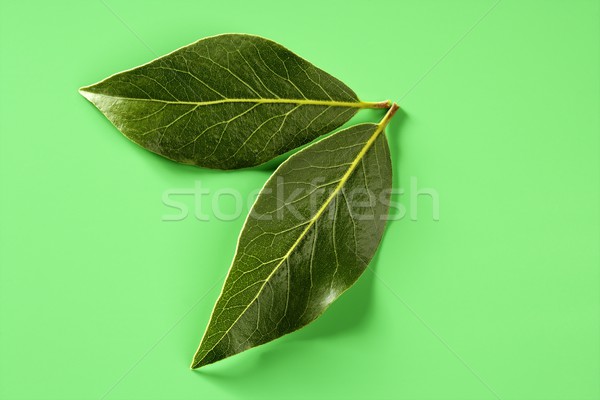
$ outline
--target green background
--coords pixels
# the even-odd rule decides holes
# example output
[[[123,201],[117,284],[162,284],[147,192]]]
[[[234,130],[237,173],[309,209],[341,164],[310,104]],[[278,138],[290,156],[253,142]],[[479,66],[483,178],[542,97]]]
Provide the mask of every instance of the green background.
[[[599,199],[600,9],[598,1],[311,1],[93,1],[1,2],[0,11],[0,399],[295,399],[325,398],[438,399],[598,399],[600,395]],[[201,201],[206,209],[215,198],[223,211],[233,210],[232,197],[215,197],[217,189],[238,188],[245,199],[267,179],[273,166],[233,172],[212,171],[178,165],[149,153],[126,140],[76,89],[140,64],[203,37],[226,32],[250,32],[276,40],[347,83],[365,100],[397,99],[403,110],[388,130],[397,187],[406,189],[399,199],[409,214],[390,224],[370,270],[315,323],[292,335],[195,372],[188,368],[234,252],[243,217],[231,221],[161,220],[175,211],[162,203],[163,193],[200,184],[212,192]],[[411,189],[411,180],[439,194],[439,222],[433,219],[434,200]],[[365,110],[351,122],[379,119],[382,113]],[[194,198],[178,197],[193,212]]]

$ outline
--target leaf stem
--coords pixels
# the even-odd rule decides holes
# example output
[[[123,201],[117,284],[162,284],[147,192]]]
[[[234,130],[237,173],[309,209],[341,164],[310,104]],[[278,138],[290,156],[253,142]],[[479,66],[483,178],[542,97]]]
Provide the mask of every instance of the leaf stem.
[[[387,112],[380,122],[378,124],[381,130],[387,126],[394,115],[400,107],[395,103],[392,103]]]
[[[383,109],[388,109],[392,106],[392,102],[389,100],[384,100],[386,101],[374,102],[360,102],[362,108]]]

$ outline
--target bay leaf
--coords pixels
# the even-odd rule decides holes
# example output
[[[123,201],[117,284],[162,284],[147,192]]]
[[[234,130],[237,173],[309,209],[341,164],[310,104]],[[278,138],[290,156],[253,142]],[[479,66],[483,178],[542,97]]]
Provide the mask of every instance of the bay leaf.
[[[116,74],[93,85],[81,88],[80,93],[96,106],[125,136],[148,150],[178,162],[216,169],[231,169],[255,166],[302,145],[342,125],[361,108],[389,108],[390,102],[364,102],[345,84],[277,43],[260,37],[242,34],[224,34],[200,40],[139,67]]]
[[[341,131],[311,145],[288,158],[273,174],[266,183],[252,208],[239,237],[235,256],[199,347],[193,359],[192,368],[198,368],[270,341],[300,328],[314,320],[336,299],[358,279],[375,253],[383,233],[388,212],[392,173],[390,156],[386,137],[382,132],[397,108],[395,103],[379,124],[360,124]]]

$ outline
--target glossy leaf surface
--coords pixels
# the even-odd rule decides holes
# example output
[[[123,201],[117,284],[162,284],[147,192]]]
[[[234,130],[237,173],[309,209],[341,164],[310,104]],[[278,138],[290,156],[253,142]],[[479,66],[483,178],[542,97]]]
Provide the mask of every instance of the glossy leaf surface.
[[[126,136],[146,149],[176,161],[210,168],[229,169],[248,167],[263,163],[335,129],[347,121],[361,108],[378,108],[389,107],[388,102],[376,103],[361,102],[352,90],[340,81],[275,42],[260,37],[241,34],[226,34],[203,39],[139,67],[116,74],[96,84],[80,89],[81,94],[94,104]]]
[[[391,164],[387,140],[382,132],[389,117],[379,124],[361,124],[339,132],[300,151],[284,162],[269,179],[255,203],[241,233],[233,262],[203,338],[192,363],[192,368],[198,368],[272,340],[298,329],[314,320],[360,276],[376,251],[383,233],[388,210],[391,185]]]

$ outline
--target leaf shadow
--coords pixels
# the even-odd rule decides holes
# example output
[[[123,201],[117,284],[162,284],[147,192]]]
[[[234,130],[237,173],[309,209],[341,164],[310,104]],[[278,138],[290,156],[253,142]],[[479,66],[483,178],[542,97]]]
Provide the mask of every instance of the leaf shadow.
[[[386,134],[388,141],[390,150],[390,154],[392,162],[392,185],[394,189],[399,189],[401,185],[399,169],[399,163],[401,159],[402,151],[401,143],[402,139],[401,131],[409,117],[402,107],[396,113],[395,117],[391,121],[387,129],[387,134]],[[398,198],[393,198],[392,201],[398,201]]]

